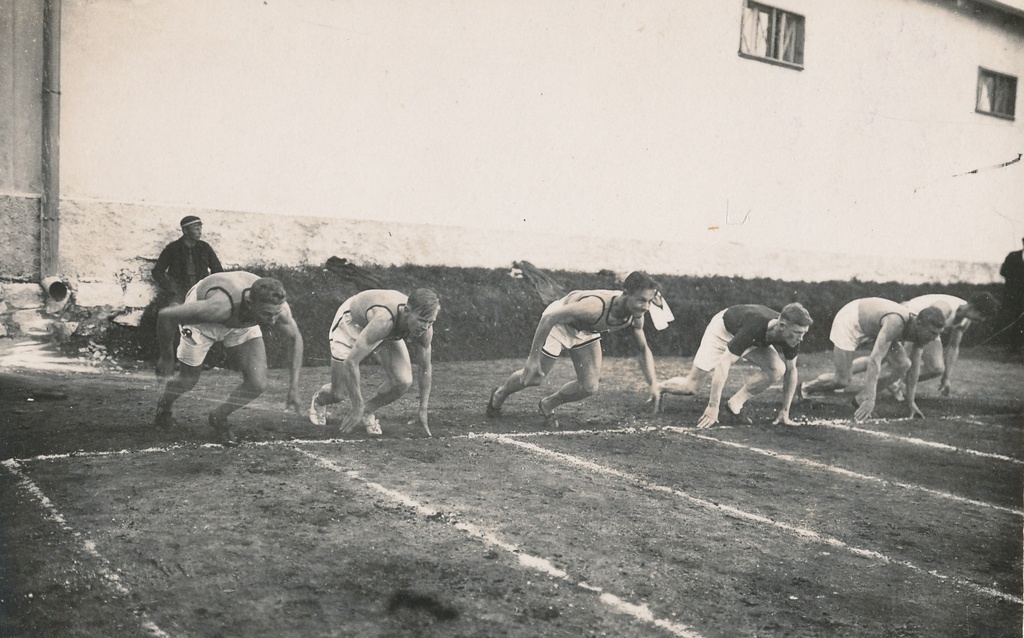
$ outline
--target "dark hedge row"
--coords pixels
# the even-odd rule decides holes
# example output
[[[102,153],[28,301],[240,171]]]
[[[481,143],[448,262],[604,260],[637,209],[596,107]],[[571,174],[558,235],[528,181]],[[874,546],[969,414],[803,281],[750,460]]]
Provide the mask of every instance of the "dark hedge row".
[[[525,357],[539,316],[545,305],[526,278],[513,278],[508,269],[457,268],[434,266],[368,267],[364,269],[392,288],[406,292],[421,287],[433,288],[441,298],[443,308],[435,328],[434,357],[437,361],[480,360]],[[740,303],[759,303],[777,309],[794,300],[804,304],[816,321],[805,343],[805,352],[830,350],[828,335],[832,317],[849,300],[874,295],[900,301],[924,294],[941,292],[966,298],[981,290],[999,296],[999,285],[949,284],[915,285],[853,281],[811,283],[774,280],[656,275],[676,318],[663,332],[647,327],[648,340],[655,355],[690,356],[695,353],[708,320],[721,309]],[[251,272],[280,279],[287,290],[292,311],[304,335],[307,366],[329,364],[327,333],[337,307],[359,289],[325,268],[252,267]],[[155,331],[153,313],[149,311],[138,329],[125,328],[107,336],[119,352],[145,360],[155,359]],[[615,275],[609,271],[586,273],[550,271],[551,277],[568,289],[618,288]],[[627,356],[633,353],[633,343],[626,333],[612,333],[605,338],[604,347],[607,356]],[[992,325],[973,328],[963,341],[966,348],[984,341],[993,333]],[[278,367],[284,363],[283,344],[271,336],[267,340],[271,365]]]

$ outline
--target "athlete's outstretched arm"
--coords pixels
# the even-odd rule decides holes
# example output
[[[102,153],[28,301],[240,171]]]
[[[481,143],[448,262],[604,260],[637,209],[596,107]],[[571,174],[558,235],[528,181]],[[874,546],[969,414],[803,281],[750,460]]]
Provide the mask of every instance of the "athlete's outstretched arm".
[[[390,333],[394,326],[394,320],[388,311],[382,309],[375,312],[356,339],[350,352],[343,364],[345,385],[351,405],[350,409],[344,418],[340,430],[343,434],[351,431],[362,422],[365,408],[365,402],[361,392],[361,384],[360,365],[364,359],[368,357]]]
[[[881,321],[881,326],[868,359],[865,372],[864,388],[858,396],[859,405],[855,412],[855,421],[864,421],[872,415],[877,396],[877,383],[880,375],[882,363],[893,344],[897,343],[905,325],[903,318],[895,314],[888,314]]]
[[[740,357],[727,349],[721,356],[713,373],[707,407],[697,425],[698,428],[707,428],[718,422],[719,410],[722,395],[731,367]]]
[[[954,328],[950,336],[950,340],[943,352],[944,366],[944,370],[940,381],[939,388],[940,394],[944,396],[949,396],[951,389],[951,377],[958,360],[960,346],[962,339],[964,333],[971,323],[966,319],[963,323]]]
[[[418,419],[425,433],[428,437],[432,436],[428,424],[428,407],[432,384],[432,347],[433,327],[431,326],[417,342],[412,344],[411,355],[418,367],[419,407]]]
[[[299,328],[294,320],[287,302],[275,323],[273,329],[277,329],[289,339],[289,388],[286,400],[286,408],[294,409],[297,414],[302,415],[303,409],[298,398],[300,375],[303,363],[304,349],[304,342]]]
[[[790,418],[789,413],[798,383],[798,379],[797,356],[790,360],[786,358],[785,362],[786,369],[783,381],[783,400],[778,414],[772,424],[777,424],[796,425]]]
[[[638,320],[634,320],[633,331],[634,339],[639,349],[638,355],[638,361],[643,375],[648,385],[649,400],[653,399],[655,394],[655,388],[658,382],[653,354],[648,344],[644,330],[644,317],[640,317]]]

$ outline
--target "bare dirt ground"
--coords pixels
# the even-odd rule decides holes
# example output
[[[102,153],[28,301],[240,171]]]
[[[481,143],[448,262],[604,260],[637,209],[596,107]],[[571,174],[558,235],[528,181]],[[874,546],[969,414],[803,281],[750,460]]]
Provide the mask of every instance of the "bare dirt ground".
[[[543,431],[534,388],[508,400],[502,419],[483,418],[488,391],[521,361],[436,364],[429,440],[414,425],[416,398],[410,395],[380,412],[384,437],[340,436],[283,412],[285,371],[273,371],[269,393],[231,418],[244,443],[231,449],[210,444],[206,415],[238,380],[230,370],[212,370],[176,405],[177,429],[162,432],[151,427],[158,385],[150,370],[138,367],[92,373],[9,368],[0,371],[0,579],[0,635],[25,637],[218,636],[617,636],[1020,636],[1022,632],[1022,455],[1024,366],[965,354],[951,398],[936,397],[935,381],[924,385],[919,403],[928,418],[909,422],[893,401],[881,401],[874,420],[854,426],[847,397],[837,395],[795,408],[800,427],[772,426],[779,387],[749,403],[755,425],[695,430],[705,398],[668,397],[666,414],[651,416],[643,402],[642,380],[634,360],[606,359],[602,390],[588,401],[560,408],[561,432]],[[825,371],[828,356],[801,356],[803,378]],[[328,378],[326,368],[305,369],[304,397]],[[659,375],[680,374],[689,361],[659,357]],[[544,387],[569,379],[572,365],[562,362]],[[734,370],[727,392],[738,386],[744,367]],[[381,378],[372,367],[364,377],[371,386]]]

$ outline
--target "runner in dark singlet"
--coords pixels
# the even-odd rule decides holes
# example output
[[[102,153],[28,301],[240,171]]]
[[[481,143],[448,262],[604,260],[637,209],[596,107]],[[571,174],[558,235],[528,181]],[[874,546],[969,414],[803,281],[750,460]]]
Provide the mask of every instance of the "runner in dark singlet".
[[[655,393],[655,413],[660,409],[661,399],[663,393],[693,395],[705,379],[713,373],[708,405],[697,425],[701,429],[719,422],[721,395],[732,365],[743,357],[761,369],[748,378],[743,386],[727,401],[724,423],[751,423],[751,419],[741,411],[749,398],[765,391],[780,379],[784,379],[783,402],[774,423],[793,424],[789,412],[798,383],[796,362],[801,342],[814,321],[802,304],[794,303],[784,307],[780,313],[765,306],[749,304],[733,306],[716,314],[708,324],[689,374],[685,377],[675,377],[658,384]]]

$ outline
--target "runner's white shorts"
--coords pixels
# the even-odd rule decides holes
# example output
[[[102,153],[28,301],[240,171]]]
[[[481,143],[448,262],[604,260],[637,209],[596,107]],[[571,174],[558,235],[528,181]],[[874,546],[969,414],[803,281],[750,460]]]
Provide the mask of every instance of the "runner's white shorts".
[[[361,331],[352,321],[352,316],[350,310],[350,300],[346,300],[339,308],[332,322],[332,328],[329,334],[329,341],[332,360],[342,362],[347,359]]]
[[[830,335],[830,340],[837,349],[852,352],[871,339],[861,329],[859,318],[859,300],[854,300],[845,305],[835,316],[833,320]]]
[[[725,309],[713,316],[706,328],[699,347],[694,359],[693,365],[701,371],[709,372],[715,369],[719,361],[728,348],[728,344],[734,337],[726,328],[724,322]],[[743,353],[745,354],[754,348],[749,348]]]
[[[223,342],[226,347],[234,347],[254,339],[262,338],[262,331],[258,325],[241,328],[230,328],[220,324],[206,323],[179,325],[179,331],[181,336],[176,353],[178,361],[188,366],[197,367],[202,365],[208,352],[214,343]],[[187,292],[185,299],[185,303],[197,300],[198,283]]]
[[[581,347],[601,339],[600,333],[582,331],[565,324],[556,324],[551,330],[542,348],[542,353],[553,358],[557,358],[562,354],[563,350]],[[546,310],[552,309],[563,304],[563,300],[559,299],[549,304]]]
[[[262,338],[262,331],[258,325],[242,328],[229,328],[219,324],[202,323],[178,326],[181,337],[177,350],[177,357],[180,362],[193,367],[198,367],[202,365],[208,352],[214,343],[223,342],[226,347],[234,347],[254,339]]]

